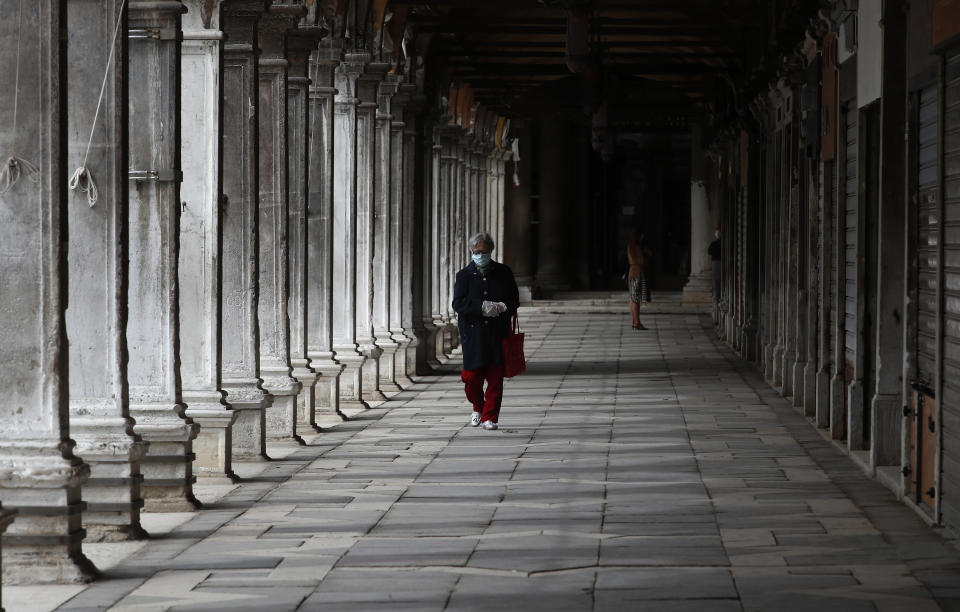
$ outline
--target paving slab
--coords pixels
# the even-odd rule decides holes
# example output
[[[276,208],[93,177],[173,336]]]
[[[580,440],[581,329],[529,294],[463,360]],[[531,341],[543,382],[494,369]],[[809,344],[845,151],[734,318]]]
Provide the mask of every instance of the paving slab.
[[[709,320],[698,314],[645,314],[646,333],[632,331],[627,314],[557,311],[526,311],[528,373],[506,382],[500,431],[472,428],[455,358],[391,399],[344,422],[325,422],[325,432],[305,435],[307,446],[271,442],[274,460],[236,465],[244,480],[233,486],[197,485],[205,509],[191,514],[145,515],[145,524],[155,525],[155,537],[147,542],[83,546],[104,567],[104,578],[88,586],[4,588],[7,610],[265,610],[362,611],[525,610],[577,611],[910,610],[958,609],[960,602],[960,553],[951,534],[929,527],[829,443],[748,365],[715,339]]]

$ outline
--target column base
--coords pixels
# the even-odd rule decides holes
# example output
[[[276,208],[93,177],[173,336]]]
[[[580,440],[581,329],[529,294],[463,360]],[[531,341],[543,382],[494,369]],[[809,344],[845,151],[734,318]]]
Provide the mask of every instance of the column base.
[[[336,360],[345,367],[339,378],[339,394],[338,405],[340,410],[361,408],[368,409],[369,405],[365,402],[362,394],[363,386],[362,368],[367,358],[358,352],[355,346],[334,347]]]
[[[416,352],[416,348],[414,345],[416,339],[414,335],[407,336],[403,329],[394,330],[392,338],[398,347],[393,356],[393,361],[394,379],[399,389],[404,390],[410,388],[414,383],[409,377],[409,361],[412,356],[415,360]]]
[[[831,406],[830,402],[831,398],[830,379],[829,372],[822,368],[817,371],[815,379],[816,396],[815,419],[817,427],[824,429],[828,429],[830,425]]]
[[[133,430],[149,445],[140,465],[143,481],[144,511],[190,511],[200,506],[193,495],[192,486],[195,481],[193,474],[193,442],[201,428],[186,414],[190,411],[180,404],[140,404],[131,406],[131,415],[138,421]],[[213,398],[216,403],[223,395],[219,392],[207,393],[201,392],[190,396],[190,400],[201,404]]]
[[[297,396],[297,431],[307,431],[312,430],[316,432],[321,431],[315,420],[316,392],[316,383],[319,375],[309,364],[308,360],[299,360],[292,360],[293,376],[301,383],[301,391]]]
[[[106,541],[110,542],[143,539],[149,537],[140,525],[140,511],[143,506],[141,488],[143,480],[140,463],[146,452],[148,444],[132,435],[130,419],[124,417],[84,415],[72,414],[71,419],[72,436],[76,444],[74,452],[90,466],[90,475],[82,488],[82,498],[87,507],[83,517],[83,525],[87,533],[87,540],[95,542]]]
[[[772,371],[772,377],[771,377],[773,386],[779,389],[782,389],[783,383],[783,372],[784,350],[782,346],[778,344],[773,348]]]
[[[847,415],[848,448],[852,450],[863,450],[865,441],[863,424],[864,404],[864,388],[861,380],[854,380],[847,388],[847,404],[848,408]]]
[[[85,505],[81,498],[81,486],[90,475],[90,467],[72,455],[72,443],[63,443],[56,439],[6,439],[0,449],[0,469],[3,473],[4,512],[16,511],[18,516],[3,535],[3,567],[2,584],[6,585],[90,582],[99,575],[99,571],[82,553],[81,543],[85,535],[81,522]]]
[[[2,561],[2,535],[13,521],[17,512],[14,510],[0,507],[0,561]],[[3,612],[2,601],[2,580],[0,580],[0,612]]]
[[[236,414],[231,433],[232,443],[232,459],[256,460],[267,458],[265,436],[266,425],[265,420],[266,411],[273,401],[273,397],[262,387],[260,379],[242,379],[238,380],[224,380],[222,384],[227,394],[227,400]]]
[[[361,396],[364,401],[369,402],[382,402],[388,400],[379,387],[380,383],[380,375],[379,371],[380,361],[383,351],[370,341],[360,344],[359,349],[360,353],[366,358],[361,368],[362,384],[362,391]]]
[[[803,414],[808,417],[813,418],[817,417],[817,369],[816,364],[808,361],[805,365],[803,373],[803,387],[802,400]]]
[[[379,358],[379,382],[378,387],[382,393],[396,393],[402,390],[398,384],[396,379],[397,375],[395,367],[395,356],[400,346],[388,332],[378,332],[382,335],[377,336],[375,341],[377,346],[382,352]]]
[[[266,437],[275,440],[291,440],[301,445],[307,444],[297,433],[298,409],[298,401],[299,393],[293,395],[272,393],[273,397],[272,405],[266,409],[265,414]]]
[[[702,271],[699,273],[690,275],[682,291],[682,302],[685,304],[709,304],[714,301],[712,271]]]
[[[332,416],[343,420],[347,418],[340,412],[339,405],[340,396],[339,385],[339,379],[344,369],[343,365],[336,362],[333,358],[333,352],[328,353],[310,353],[311,368],[319,375],[315,385],[315,403],[314,412],[315,418],[319,416],[328,417]],[[318,431],[322,428],[317,427]]]
[[[791,366],[791,370],[789,374],[791,382],[792,398],[792,404],[794,408],[802,408],[805,404],[804,398],[805,386],[805,373],[808,362],[802,361],[794,361]]]
[[[846,403],[847,397],[846,382],[844,378],[841,374],[837,373],[830,379],[830,395],[831,399],[830,418],[830,429],[831,439],[836,440],[840,440],[846,437]]]
[[[225,404],[213,404],[188,407],[186,413],[201,428],[193,444],[195,460],[193,464],[197,476],[208,482],[212,479],[224,479],[235,483],[238,479],[232,469],[232,430],[237,414],[233,407]],[[162,511],[184,511],[189,509],[187,504],[180,505],[181,510],[177,510],[175,481],[171,481],[170,495],[163,497],[158,496],[155,501],[148,501],[148,506],[154,503],[160,508],[170,508]],[[202,505],[193,497],[192,488],[189,497],[186,501],[198,508]]]

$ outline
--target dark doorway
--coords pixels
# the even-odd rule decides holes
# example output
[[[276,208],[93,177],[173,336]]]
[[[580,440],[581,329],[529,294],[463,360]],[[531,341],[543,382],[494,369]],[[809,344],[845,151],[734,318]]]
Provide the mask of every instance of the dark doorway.
[[[596,154],[593,159],[591,184],[599,187],[593,191],[592,204],[595,214],[591,215],[591,290],[615,290],[623,288],[622,276],[626,269],[625,251],[630,232],[635,227],[643,230],[647,245],[653,253],[647,270],[649,287],[656,291],[681,291],[690,272],[690,137],[688,133],[666,132],[631,132],[618,134],[614,158],[605,164]]]

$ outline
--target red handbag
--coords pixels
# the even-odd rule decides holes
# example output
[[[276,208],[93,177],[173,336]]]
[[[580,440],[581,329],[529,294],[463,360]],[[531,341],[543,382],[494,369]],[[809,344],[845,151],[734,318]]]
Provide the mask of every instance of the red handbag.
[[[524,340],[525,334],[519,331],[518,318],[516,314],[513,317],[509,335],[502,340],[504,371],[504,377],[511,378],[524,372],[526,368],[524,349]]]

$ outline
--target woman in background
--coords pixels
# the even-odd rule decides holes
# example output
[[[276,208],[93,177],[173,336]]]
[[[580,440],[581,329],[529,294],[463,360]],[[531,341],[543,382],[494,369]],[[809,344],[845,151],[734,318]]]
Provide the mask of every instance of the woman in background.
[[[633,330],[645,330],[646,328],[639,320],[640,303],[649,300],[645,275],[646,251],[643,245],[644,234],[638,229],[633,229],[627,247],[627,256],[629,264],[627,280],[630,298],[630,308]]]

